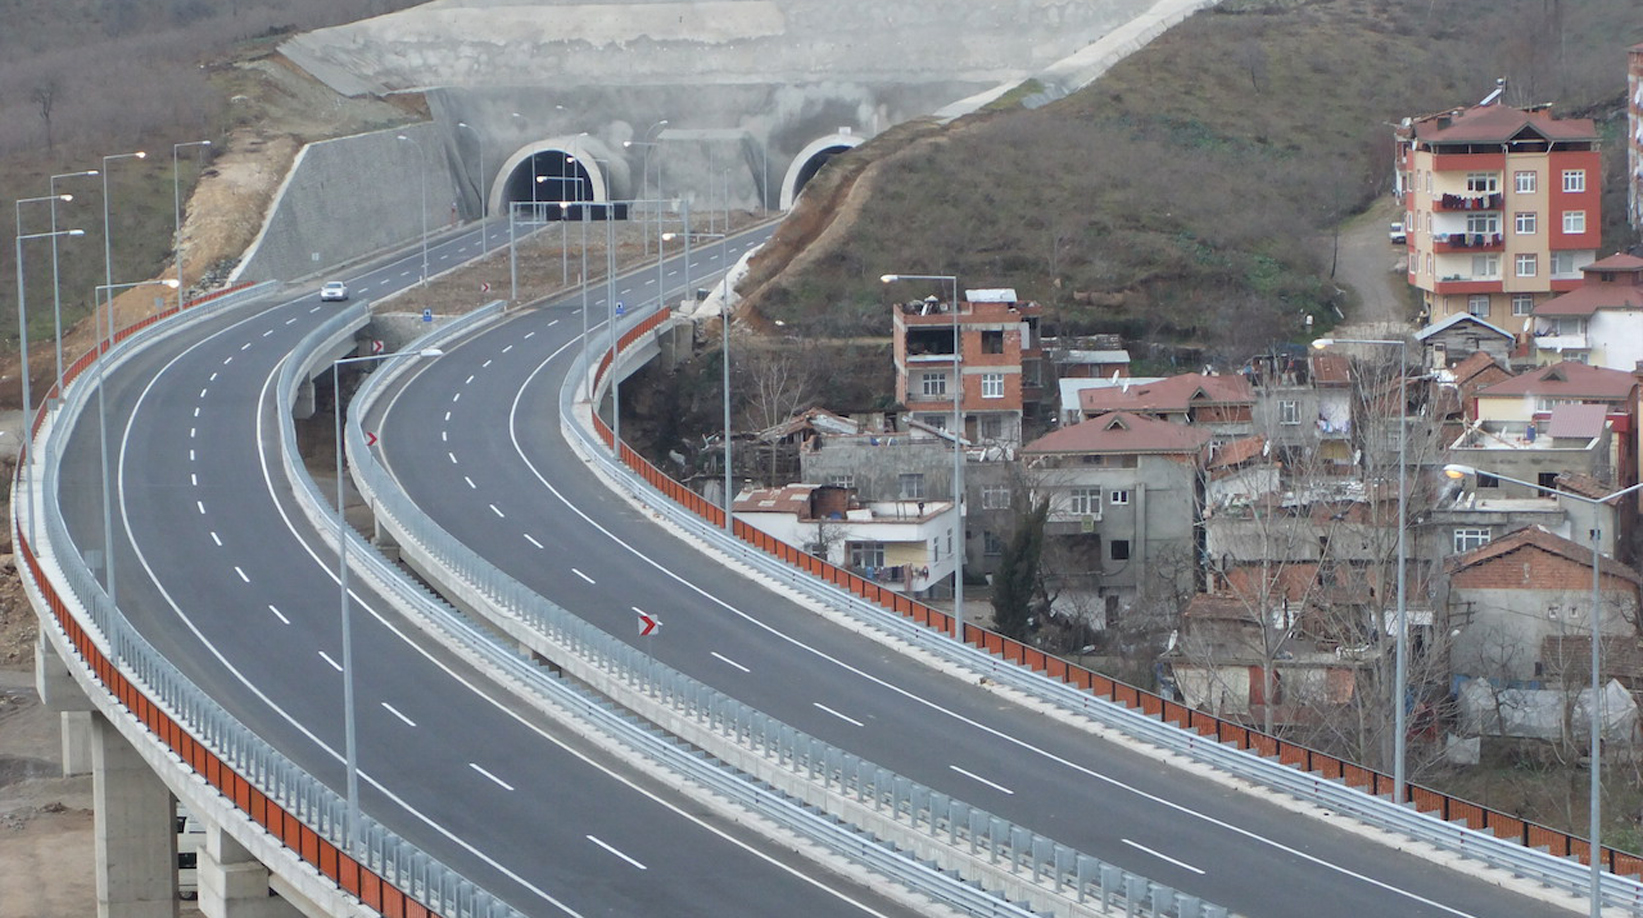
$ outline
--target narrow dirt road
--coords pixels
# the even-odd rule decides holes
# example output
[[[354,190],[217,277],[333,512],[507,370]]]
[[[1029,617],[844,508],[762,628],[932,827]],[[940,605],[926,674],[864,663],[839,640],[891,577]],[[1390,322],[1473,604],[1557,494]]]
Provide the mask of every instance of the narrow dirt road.
[[[1413,318],[1410,293],[1406,278],[1405,248],[1390,242],[1388,232],[1390,222],[1401,218],[1396,202],[1388,195],[1345,225],[1340,234],[1335,280],[1339,286],[1350,289],[1355,295],[1356,308],[1345,317],[1348,325],[1382,327],[1401,323],[1409,326]],[[1332,240],[1325,238],[1324,245],[1329,246]]]

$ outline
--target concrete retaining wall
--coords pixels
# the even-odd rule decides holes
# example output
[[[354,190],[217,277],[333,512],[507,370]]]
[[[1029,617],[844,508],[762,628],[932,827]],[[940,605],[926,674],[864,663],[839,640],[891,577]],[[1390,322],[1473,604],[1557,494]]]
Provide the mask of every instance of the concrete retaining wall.
[[[427,225],[431,233],[450,224],[457,187],[446,147],[432,123],[391,129],[310,144],[302,150],[280,190],[253,247],[235,271],[235,280],[291,279],[306,276],[390,248],[415,242],[423,228],[422,185],[426,179]],[[415,143],[396,139],[402,133]]]

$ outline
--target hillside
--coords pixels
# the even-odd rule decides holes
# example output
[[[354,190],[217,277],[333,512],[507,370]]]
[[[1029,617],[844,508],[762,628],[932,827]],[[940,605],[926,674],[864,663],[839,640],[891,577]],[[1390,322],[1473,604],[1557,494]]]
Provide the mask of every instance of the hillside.
[[[1352,304],[1330,276],[1333,229],[1390,190],[1391,121],[1481,99],[1503,75],[1512,104],[1553,101],[1557,114],[1607,119],[1605,242],[1609,250],[1635,242],[1623,221],[1623,107],[1626,47],[1643,39],[1632,0],[1499,0],[1482,15],[1470,4],[1399,0],[1231,0],[1169,32],[1084,91],[1033,111],[1011,105],[941,126],[904,125],[837,159],[807,194],[744,288],[758,313],[806,336],[885,334],[888,324],[880,273],[957,274],[969,286],[1010,286],[1048,306],[1048,332],[1122,332],[1132,343],[1202,348],[1210,360],[1237,361],[1270,341],[1302,337],[1307,314],[1327,325]]]

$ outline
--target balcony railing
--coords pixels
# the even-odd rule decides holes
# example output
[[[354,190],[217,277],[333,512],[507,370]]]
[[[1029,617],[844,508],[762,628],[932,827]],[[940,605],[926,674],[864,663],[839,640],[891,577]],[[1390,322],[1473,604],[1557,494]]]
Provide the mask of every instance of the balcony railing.
[[[1499,233],[1452,233],[1433,236],[1433,252],[1438,253],[1461,252],[1479,252],[1500,251],[1504,250],[1504,235]]]
[[[1471,195],[1443,194],[1434,200],[1434,210],[1448,212],[1483,211],[1497,211],[1504,208],[1504,194],[1494,193]]]
[[[1537,349],[1545,351],[1563,352],[1573,350],[1590,350],[1589,336],[1585,333],[1543,334],[1537,332],[1532,338]]]

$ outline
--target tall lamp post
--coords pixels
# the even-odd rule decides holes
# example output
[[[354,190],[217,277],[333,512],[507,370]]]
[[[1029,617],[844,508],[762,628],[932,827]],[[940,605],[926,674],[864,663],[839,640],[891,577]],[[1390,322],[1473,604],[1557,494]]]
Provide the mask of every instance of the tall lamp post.
[[[1407,798],[1406,789],[1407,731],[1406,727],[1408,634],[1406,580],[1407,557],[1406,544],[1407,514],[1407,402],[1408,348],[1406,339],[1350,339],[1320,338],[1313,342],[1314,349],[1325,349],[1337,344],[1390,347],[1399,349],[1399,383],[1397,475],[1398,484],[1396,562],[1396,616],[1394,692],[1394,774],[1393,800],[1395,804],[1402,805]]]
[[[640,147],[644,148],[641,178],[640,198],[649,198],[648,189],[649,161],[652,149],[658,146],[658,141],[652,141],[652,135],[660,129],[664,128],[670,123],[668,119],[660,119],[649,127],[643,135],[643,140],[639,141],[628,140],[623,142],[624,148]],[[660,163],[658,169],[658,190],[655,197],[659,202],[663,197],[661,186]],[[642,233],[645,245],[644,253],[648,255],[648,230]],[[661,218],[659,209],[656,218],[659,226]]]
[[[482,254],[488,253],[488,234],[485,219],[488,212],[488,193],[485,186],[486,178],[484,162],[484,147],[483,138],[477,129],[465,122],[458,121],[457,128],[470,130],[476,138],[476,147],[478,152],[479,172],[476,188],[479,196],[480,209],[479,213],[482,241]]]
[[[192,147],[210,147],[213,143],[209,140],[173,143],[173,166],[175,257],[178,283],[177,300],[179,311],[182,306],[185,286],[184,284],[181,231],[180,179],[178,165],[179,153],[182,149]]]
[[[421,247],[422,255],[421,282],[425,287],[429,278],[427,210],[427,178],[428,164],[425,151],[419,142],[405,134],[398,134],[396,140],[410,143],[417,149],[421,165],[420,173],[422,222]]]
[[[334,399],[334,423],[336,462],[336,515],[339,559],[338,570],[344,689],[346,788],[348,815],[347,836],[350,854],[357,854],[360,850],[360,815],[354,691],[354,668],[352,664],[351,615],[348,581],[348,547],[345,507],[342,426],[343,407],[339,368],[343,365],[406,358],[436,358],[444,355],[437,347],[414,352],[410,351],[339,359],[332,364]]]
[[[141,160],[146,158],[146,151],[138,151],[129,153],[103,155],[102,181],[103,201],[103,227],[105,259],[105,287],[111,288],[115,286],[112,277],[111,222],[110,217],[110,194],[108,180],[109,164],[113,161],[132,158]],[[110,345],[112,345],[112,317],[111,315],[110,337]]]
[[[113,549],[112,504],[105,397],[104,368],[107,361],[106,355],[99,355],[95,362],[98,399],[98,414],[105,571],[105,589],[111,604],[117,604],[116,571]],[[106,298],[108,306],[107,313],[108,330],[107,335],[108,348],[112,349],[115,334],[113,326],[115,320],[112,295],[114,291],[144,286],[162,286],[174,288],[178,285],[174,278],[161,281],[144,281],[113,285],[97,285],[94,290],[94,317],[101,318],[103,313],[97,306],[99,301]],[[100,343],[102,336],[100,329],[95,337]]]
[[[62,335],[59,259],[57,237],[52,238],[53,309],[54,323],[55,366],[56,390],[60,399],[62,394],[63,384]],[[49,185],[52,196],[50,206],[51,222],[50,229],[54,232],[58,231],[56,203],[59,199],[54,184],[60,179],[79,177],[94,177],[100,174],[98,170],[84,170],[74,172],[51,175]]]
[[[958,515],[958,540],[954,554],[955,568],[954,597],[954,639],[964,643],[964,600],[963,585],[966,548],[965,527],[964,477],[962,406],[962,342],[959,318],[959,289],[957,276],[948,275],[886,274],[879,279],[885,284],[908,280],[925,280],[946,282],[952,288],[951,321],[953,344],[953,489],[955,508]]]
[[[1592,582],[1589,619],[1590,639],[1590,687],[1592,695],[1589,705],[1590,758],[1589,805],[1589,858],[1590,862],[1589,903],[1589,918],[1600,918],[1602,905],[1601,892],[1601,772],[1601,737],[1603,725],[1602,687],[1600,679],[1601,594],[1600,576],[1602,555],[1600,549],[1601,530],[1598,507],[1643,488],[1643,481],[1598,498],[1592,498],[1494,472],[1485,472],[1471,466],[1451,463],[1443,467],[1444,474],[1453,480],[1474,479],[1481,473],[1534,490],[1583,503],[1592,508],[1592,523],[1589,533],[1592,551]]]
[[[55,240],[62,236],[84,236],[84,229],[53,230],[48,232],[28,234],[22,233],[21,204],[57,199],[50,197],[18,199],[16,206],[17,220],[15,244],[20,342],[23,449],[23,485],[27,496],[29,531],[32,540],[35,532],[35,506],[33,490],[27,471],[33,460],[32,447],[33,418],[31,412],[31,376],[28,352],[28,337],[26,311],[26,290],[23,253],[23,242],[32,239],[49,238]],[[61,195],[65,199],[71,199],[71,195]]]

